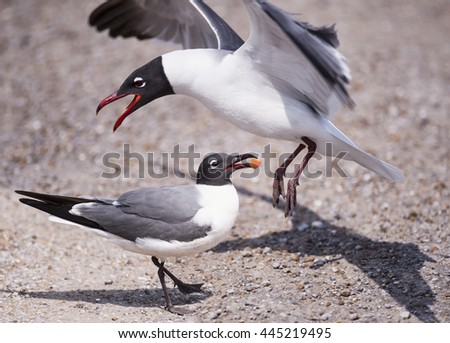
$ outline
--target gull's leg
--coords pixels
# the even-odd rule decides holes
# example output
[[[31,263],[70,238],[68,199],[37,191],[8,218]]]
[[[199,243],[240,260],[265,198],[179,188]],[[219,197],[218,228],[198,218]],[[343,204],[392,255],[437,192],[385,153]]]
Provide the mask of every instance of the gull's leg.
[[[162,270],[163,263],[160,264],[158,260],[155,258],[158,263],[159,267],[158,268],[158,274],[166,302],[166,308],[169,312],[173,312],[175,308],[172,303],[168,293],[167,287],[165,281],[165,275],[163,269]],[[155,262],[153,258],[152,256],[152,261]],[[176,311],[173,313],[177,313]]]
[[[275,172],[273,184],[273,204],[274,208],[279,202],[280,195],[286,198],[284,191],[284,178],[287,168],[292,162],[299,153],[306,147],[304,144],[300,144],[295,150],[282,164]]]
[[[166,270],[164,266],[164,262],[159,262],[157,258],[152,256],[152,260],[154,264],[158,267],[158,274],[163,291],[166,302],[166,308],[169,312],[180,315],[183,315],[190,312],[189,310],[176,307],[173,305],[169,296],[167,288],[165,281],[165,276]]]
[[[287,217],[291,211],[295,209],[297,202],[296,191],[296,187],[299,183],[299,179],[302,173],[309,161],[315,153],[317,147],[315,142],[306,137],[302,137],[302,139],[307,145],[308,149],[307,153],[303,159],[300,166],[296,171],[293,178],[288,181],[286,198],[285,211],[285,217]]]
[[[164,267],[164,263],[160,263],[156,257],[152,257],[152,260],[154,264],[168,276],[171,278],[180,291],[184,294],[195,293],[202,292],[201,288],[203,284],[190,284],[182,282],[181,280],[176,277],[169,271]]]

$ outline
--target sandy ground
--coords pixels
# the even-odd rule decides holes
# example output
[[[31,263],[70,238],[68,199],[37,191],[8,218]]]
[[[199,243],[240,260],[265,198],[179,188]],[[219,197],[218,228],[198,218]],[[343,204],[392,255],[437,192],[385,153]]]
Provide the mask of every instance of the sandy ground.
[[[136,162],[131,165],[131,177],[109,179],[100,176],[106,170],[101,158],[108,152],[122,153],[125,142],[133,152],[154,152],[156,160],[179,144],[183,152],[193,143],[197,152],[261,152],[269,142],[276,153],[292,151],[296,144],[256,137],[221,120],[194,100],[179,96],[161,99],[130,117],[114,135],[111,126],[129,100],[119,101],[95,117],[97,102],[116,89],[131,70],[175,46],[168,44],[108,38],[87,26],[87,16],[100,1],[4,0],[0,8],[0,142],[1,148],[0,199],[0,321],[5,322],[333,322],[450,322],[449,172],[450,90],[450,5],[449,0],[273,1],[315,24],[337,23],[342,49],[353,72],[352,95],[358,107],[353,111],[342,110],[334,123],[364,149],[404,169],[406,181],[394,185],[352,163],[341,164],[350,177],[303,178],[298,191],[300,207],[290,220],[270,204],[271,179],[264,175],[248,180],[235,175],[234,182],[240,191],[241,210],[230,239],[212,250],[195,256],[168,260],[167,265],[176,275],[189,282],[205,282],[205,294],[185,297],[175,289],[170,291],[175,303],[194,310],[192,314],[182,317],[163,311],[164,301],[155,268],[148,257],[129,253],[90,233],[49,222],[46,215],[18,203],[15,189],[74,195],[116,196],[135,187],[186,183],[191,181],[175,177],[138,179]],[[239,1],[224,1],[208,1],[245,37],[248,32],[247,16]],[[323,161],[314,164],[319,169],[324,167]]]

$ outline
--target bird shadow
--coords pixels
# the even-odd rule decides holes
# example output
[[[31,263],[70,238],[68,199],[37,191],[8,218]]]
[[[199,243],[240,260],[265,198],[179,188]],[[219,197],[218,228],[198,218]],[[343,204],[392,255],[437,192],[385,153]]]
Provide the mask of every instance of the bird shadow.
[[[110,304],[127,307],[141,307],[146,308],[151,307],[164,308],[166,304],[163,294],[162,289],[154,288],[156,289],[137,289],[131,290],[113,289],[80,290],[58,291],[23,291],[4,290],[1,292],[16,293],[22,296],[33,298],[76,302],[76,307],[83,308],[85,303],[100,304]],[[170,298],[175,306],[183,306],[198,303],[212,295],[210,291],[204,291],[200,293],[185,295],[181,294],[176,288],[168,290]]]
[[[225,242],[213,249],[216,253],[233,250],[241,250],[247,247],[253,248],[269,246],[273,250],[278,250],[305,255],[324,256],[337,255],[358,268],[394,299],[422,322],[439,322],[430,307],[436,302],[435,295],[420,273],[421,269],[425,262],[437,262],[422,252],[416,244],[394,242],[376,241],[357,233],[346,227],[334,225],[322,218],[316,213],[304,206],[297,206],[296,213],[291,217],[292,229],[263,235],[258,237],[245,239],[241,238]],[[250,191],[239,186],[238,193],[259,198],[264,201],[272,202],[271,198]],[[324,265],[323,261],[312,267],[319,269]],[[313,222],[321,222],[320,227],[314,227]]]

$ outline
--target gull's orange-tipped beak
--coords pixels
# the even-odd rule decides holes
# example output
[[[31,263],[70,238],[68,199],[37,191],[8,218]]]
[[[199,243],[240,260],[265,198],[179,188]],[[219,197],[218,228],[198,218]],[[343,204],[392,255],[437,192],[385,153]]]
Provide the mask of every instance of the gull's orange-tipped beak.
[[[248,163],[251,168],[256,169],[260,167],[261,163],[261,161],[260,160],[256,158],[252,158]]]
[[[258,159],[257,159],[255,155],[250,153],[247,153],[242,155],[236,156],[235,162],[227,167],[226,169],[230,169],[234,171],[245,168],[251,168],[256,169],[260,167],[261,163],[262,162]]]
[[[135,94],[133,99],[129,105],[127,106],[125,110],[115,123],[113,128],[113,132],[115,132],[125,119],[129,115],[136,110],[136,105],[139,101],[141,99],[141,95],[139,94]],[[97,108],[96,114],[99,115],[98,114],[102,108],[109,104],[126,96],[131,95],[129,94],[117,95],[117,92],[115,92],[110,95],[101,101]]]

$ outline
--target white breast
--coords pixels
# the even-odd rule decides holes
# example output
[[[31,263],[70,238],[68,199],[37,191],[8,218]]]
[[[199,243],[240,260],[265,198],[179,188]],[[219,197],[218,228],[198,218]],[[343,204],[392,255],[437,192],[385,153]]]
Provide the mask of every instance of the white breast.
[[[236,189],[232,184],[221,186],[198,185],[198,188],[201,194],[200,199],[200,204],[203,208],[199,210],[193,219],[194,222],[200,225],[207,225],[211,226],[211,230],[210,234],[214,234],[227,235],[234,224],[239,208],[239,201]]]
[[[150,238],[138,238],[135,243],[125,242],[121,241],[116,243],[120,245],[125,249],[144,254],[147,254],[163,258],[174,256],[183,256],[190,255],[205,251],[215,246],[228,238],[230,230],[234,224],[239,208],[239,202],[237,192],[233,185],[229,184],[224,186],[197,185],[200,192],[200,204],[202,207],[197,213],[192,220],[194,223],[211,227],[211,229],[205,237],[199,238],[189,242],[171,241],[166,241]]]

